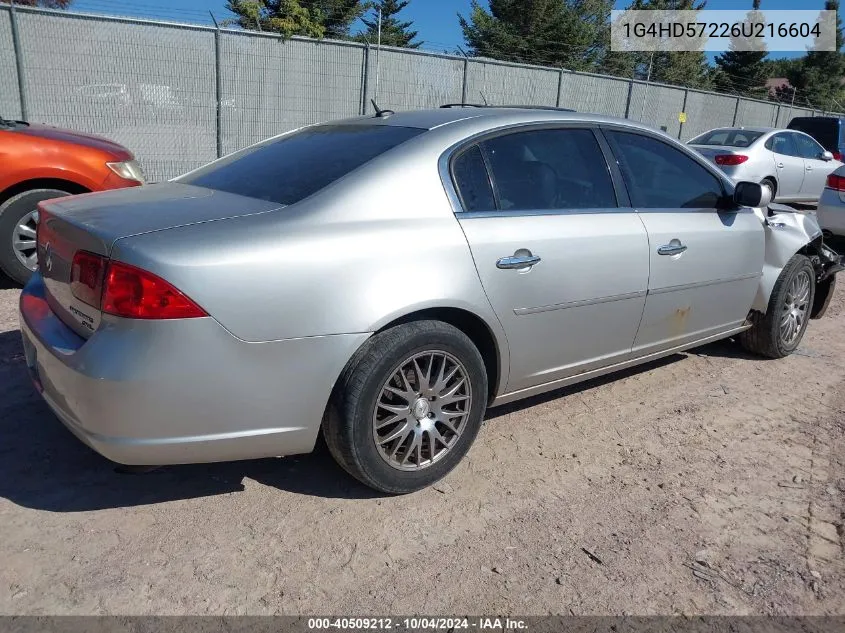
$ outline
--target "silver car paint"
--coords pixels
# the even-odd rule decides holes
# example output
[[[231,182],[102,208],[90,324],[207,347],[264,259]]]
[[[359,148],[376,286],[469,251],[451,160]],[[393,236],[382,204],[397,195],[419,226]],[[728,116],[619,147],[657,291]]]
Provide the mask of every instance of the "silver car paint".
[[[749,156],[749,160],[737,166],[718,166],[734,182],[744,181],[759,182],[767,178],[774,179],[777,184],[776,200],[781,202],[818,200],[824,187],[824,181],[827,175],[842,165],[840,162],[809,159],[776,153],[765,147],[766,142],[774,136],[783,133],[806,137],[818,145],[812,137],[796,130],[746,127],[747,128],[715,128],[721,130],[744,130],[750,132],[761,132],[762,136],[747,147],[697,145],[691,140],[688,145],[715,163],[715,156],[721,154],[740,154]]]
[[[356,349],[366,340],[367,334],[299,338],[256,345],[237,340],[211,318],[137,322],[105,315],[96,335],[87,340],[72,334],[46,305],[41,277],[36,273],[22,297],[21,327],[27,363],[43,384],[43,397],[65,425],[86,444],[113,461],[126,464],[156,464],[224,461],[311,452],[333,382]]]
[[[649,296],[633,349],[634,354],[672,347],[743,325],[760,279],[760,263],[763,258],[764,240],[759,221],[749,209],[732,212],[715,213],[711,210],[641,210],[640,217],[645,225],[652,243],[649,288]],[[669,244],[674,239],[688,250],[676,258],[658,255],[656,246]]]
[[[637,213],[632,209],[616,209],[609,213],[571,213],[489,218],[462,216],[442,163],[451,150],[476,134],[523,125],[583,121],[646,131],[681,149],[732,187],[722,173],[678,142],[638,124],[594,115],[526,110],[440,111],[369,120],[372,125],[430,125],[432,130],[362,167],[314,196],[290,207],[271,209],[265,202],[196,193],[204,204],[173,205],[167,215],[123,225],[104,203],[97,214],[45,205],[74,232],[86,228],[113,259],[142,267],[172,282],[211,314],[209,318],[154,323],[103,316],[95,333],[87,341],[67,327],[44,298],[44,279],[37,273],[21,296],[21,321],[28,361],[43,384],[45,399],[73,431],[103,454],[126,463],[173,463],[222,460],[306,452],[313,446],[330,393],[342,368],[371,334],[398,318],[432,307],[465,310],[485,323],[496,343],[500,376],[493,403],[504,403],[740,332],[755,293],[762,290],[762,222],[744,210],[733,214],[736,253],[726,257],[720,239],[729,226],[709,213]],[[530,272],[494,269],[495,260],[528,246],[545,258]],[[689,242],[691,251],[676,259],[648,255],[660,245],[646,236],[649,225],[661,241],[671,234]],[[138,190],[132,204],[169,204],[184,186],[172,184]],[[688,254],[709,271],[697,277],[692,266],[676,266]],[[642,314],[650,336],[632,351]],[[802,247],[792,239],[779,251]],[[692,307],[684,317],[677,308]]]
[[[761,210],[755,210],[755,215],[764,228],[765,242],[765,257],[762,273],[752,307],[752,309],[762,313],[767,312],[772,290],[782,269],[793,256],[808,244],[821,237],[822,232],[815,218],[807,214],[797,213],[789,207],[778,204],[770,204],[766,214]]]
[[[817,215],[818,221],[822,229],[838,237],[845,237],[845,192],[826,187],[819,202],[817,210]],[[841,167],[833,173],[839,176],[845,178],[845,167]]]

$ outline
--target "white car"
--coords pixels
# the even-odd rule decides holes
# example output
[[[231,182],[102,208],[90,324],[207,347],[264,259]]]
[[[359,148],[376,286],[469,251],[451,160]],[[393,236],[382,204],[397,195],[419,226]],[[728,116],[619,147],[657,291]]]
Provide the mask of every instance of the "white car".
[[[749,181],[761,183],[772,189],[774,199],[779,202],[813,202],[820,199],[828,175],[843,165],[810,136],[802,132],[782,129],[741,127],[737,128],[720,128],[709,131],[689,141],[689,145],[723,170],[734,182]]]

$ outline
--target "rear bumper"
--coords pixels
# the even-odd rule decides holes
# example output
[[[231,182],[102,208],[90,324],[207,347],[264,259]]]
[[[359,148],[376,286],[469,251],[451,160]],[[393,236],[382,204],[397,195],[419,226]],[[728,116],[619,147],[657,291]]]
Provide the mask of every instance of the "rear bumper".
[[[154,465],[225,461],[305,453],[313,450],[324,410],[337,376],[356,349],[367,339],[367,333],[306,338],[262,343],[246,343],[232,336],[212,318],[162,321],[141,321],[104,317],[97,331],[86,341],[63,324],[47,305],[41,275],[35,274],[20,296],[20,320],[27,365],[37,388],[56,415],[80,440],[110,460],[123,464]]]

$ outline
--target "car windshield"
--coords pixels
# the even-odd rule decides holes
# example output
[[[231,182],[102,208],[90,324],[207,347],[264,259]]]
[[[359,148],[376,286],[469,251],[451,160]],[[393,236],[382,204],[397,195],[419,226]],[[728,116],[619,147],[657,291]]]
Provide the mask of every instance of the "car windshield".
[[[692,145],[719,146],[738,147],[748,147],[763,135],[763,132],[757,132],[745,130],[733,129],[720,129],[707,132],[688,142]]]
[[[180,182],[287,205],[293,204],[313,194],[378,156],[425,131],[424,129],[384,125],[350,125],[318,125],[278,138],[268,140],[217,161],[177,179]]]

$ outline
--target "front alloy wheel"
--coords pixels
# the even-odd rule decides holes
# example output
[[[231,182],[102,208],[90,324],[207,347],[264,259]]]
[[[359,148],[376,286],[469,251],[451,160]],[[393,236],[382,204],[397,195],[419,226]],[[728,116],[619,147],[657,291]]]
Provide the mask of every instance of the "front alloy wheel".
[[[780,326],[780,334],[782,343],[787,347],[793,344],[798,337],[803,333],[805,321],[809,316],[811,287],[812,283],[810,274],[805,270],[801,270],[793,278],[787,290],[784,302]]]
[[[752,328],[740,334],[739,339],[744,348],[752,352],[771,358],[782,358],[789,355],[799,346],[809,322],[815,295],[815,271],[809,259],[805,255],[795,254],[783,269],[774,285],[765,314],[753,313],[751,317],[753,324]]]
[[[21,218],[15,226],[12,233],[12,247],[19,262],[30,271],[34,272],[37,268],[36,233],[38,221],[38,210],[32,210]]]
[[[36,231],[39,220],[37,206],[39,202],[71,195],[67,192],[55,189],[36,189],[22,192],[0,203],[0,270],[17,283],[24,285],[37,269]]]

